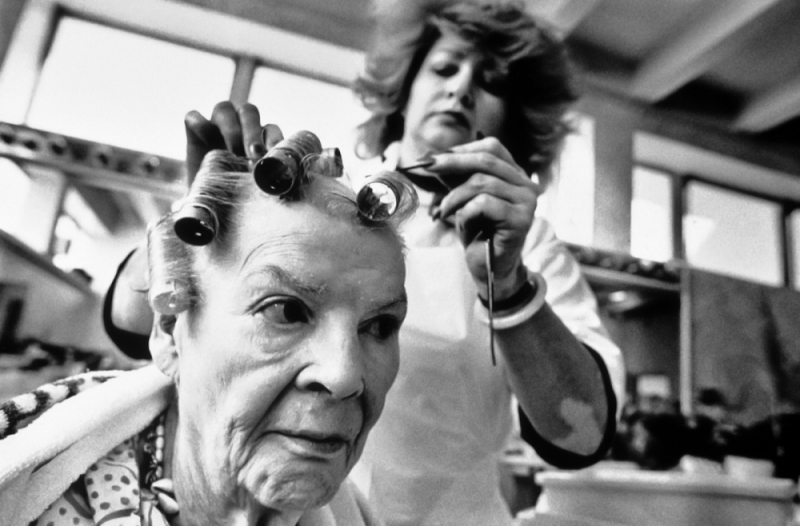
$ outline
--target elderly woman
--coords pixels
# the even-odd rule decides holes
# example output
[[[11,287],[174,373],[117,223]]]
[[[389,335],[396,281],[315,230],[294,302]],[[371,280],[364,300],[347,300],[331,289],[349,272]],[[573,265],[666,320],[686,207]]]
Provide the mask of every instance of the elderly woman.
[[[226,152],[212,152],[206,159],[180,212],[164,216],[149,232],[150,285],[148,298],[156,316],[149,344],[155,364],[127,373],[90,373],[52,384],[4,404],[0,413],[0,524],[51,524],[294,525],[373,524],[356,490],[344,483],[381,411],[398,369],[398,332],[406,313],[403,250],[395,225],[410,208],[404,204],[390,219],[381,222],[358,208],[353,191],[321,169],[306,170],[303,183],[280,197],[262,192],[250,177],[244,160]],[[413,203],[413,193],[401,194],[401,203]],[[180,221],[189,218],[189,236]]]
[[[573,257],[544,219],[535,215],[538,199],[550,178],[551,168],[568,128],[564,114],[575,99],[564,45],[520,8],[505,1],[501,4],[419,0],[379,5],[375,46],[367,55],[367,68],[354,87],[374,116],[360,128],[359,155],[383,155],[385,167],[405,172],[418,189],[423,206],[401,231],[409,249],[407,260],[408,319],[400,335],[402,358],[396,385],[387,398],[385,412],[352,475],[383,519],[390,525],[461,524],[509,524],[512,519],[500,494],[497,464],[512,428],[511,394],[519,401],[523,435],[547,462],[567,469],[587,466],[606,456],[614,437],[616,410],[625,385],[621,354],[600,323],[595,300]],[[255,107],[220,103],[208,121],[194,111],[187,116],[189,170],[209,147],[222,147],[257,157],[264,149]],[[493,262],[493,308],[490,314],[487,259]],[[496,346],[496,367],[490,356],[490,337]],[[487,258],[486,240],[491,240],[493,254]]]

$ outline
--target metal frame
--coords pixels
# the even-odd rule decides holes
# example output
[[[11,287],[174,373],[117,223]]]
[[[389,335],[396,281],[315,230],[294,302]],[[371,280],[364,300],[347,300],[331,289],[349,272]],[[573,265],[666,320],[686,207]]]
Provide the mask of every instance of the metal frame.
[[[159,0],[140,0],[133,2],[118,0],[28,0],[15,27],[0,74],[0,124],[25,125],[44,63],[60,19],[68,16],[229,57],[237,63],[230,91],[230,101],[243,104],[247,100],[256,68],[260,65],[340,85],[349,85],[363,62],[362,52],[182,3]],[[0,154],[21,163],[37,162],[61,171],[72,181],[112,189],[147,192],[161,196],[181,197],[185,189],[176,176],[175,161],[155,156],[145,156],[159,161],[156,175],[101,165],[97,166],[73,155],[55,155],[48,149],[35,151],[20,144],[0,143]],[[121,159],[131,165],[141,162],[127,159],[137,153],[111,147],[114,161]],[[70,143],[89,142],[67,138]],[[286,48],[294,51],[291,55],[285,53]],[[60,209],[64,202],[55,205]]]
[[[242,61],[258,64],[340,85],[349,85],[363,64],[363,52],[227,15],[181,3],[158,0],[139,0],[135,2],[120,0],[29,0],[23,10],[8,49],[0,77],[0,121],[24,124],[58,18],[67,15],[228,56],[237,61],[237,72]],[[236,100],[249,91],[249,86],[234,84],[231,91]],[[236,75],[236,82],[248,82],[252,77]],[[287,48],[292,50],[291,60],[286,52]]]

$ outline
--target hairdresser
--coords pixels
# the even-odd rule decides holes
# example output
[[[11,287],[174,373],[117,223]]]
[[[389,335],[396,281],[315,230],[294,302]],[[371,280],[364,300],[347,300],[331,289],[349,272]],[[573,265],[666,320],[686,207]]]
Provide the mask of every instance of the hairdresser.
[[[406,285],[410,311],[400,336],[401,362],[398,378],[352,476],[388,525],[460,524],[510,524],[513,520],[500,494],[497,465],[513,425],[512,393],[518,401],[523,435],[545,461],[562,468],[584,468],[605,456],[612,442],[624,375],[621,355],[600,323],[594,298],[571,255],[544,219],[535,215],[538,199],[550,178],[553,163],[568,128],[564,114],[576,97],[563,44],[517,7],[465,3],[401,2],[378,9],[375,42],[355,89],[373,116],[359,128],[358,153],[362,156],[382,155],[387,166],[405,171],[418,190],[422,206],[402,231],[408,248]],[[207,120],[194,111],[187,116],[189,173],[208,149],[222,146],[257,159],[264,151],[256,108],[221,102]],[[492,239],[493,287],[492,331],[489,326],[486,238]]]
[[[614,436],[617,393],[622,394],[624,374],[620,351],[608,337],[598,317],[595,299],[580,273],[578,265],[544,219],[535,216],[538,198],[551,178],[552,166],[568,128],[563,115],[575,98],[564,45],[520,9],[508,4],[389,2],[378,6],[375,40],[354,89],[373,116],[359,128],[358,154],[365,157],[382,154],[386,163],[400,169],[417,166],[406,173],[417,186],[424,206],[404,231],[408,254],[409,319],[401,335],[401,370],[382,417],[354,474],[365,493],[388,524],[507,524],[512,521],[499,493],[496,465],[511,428],[510,394],[519,400],[524,437],[545,461],[563,468],[587,467],[605,456]],[[494,257],[494,338],[498,366],[492,366],[489,345],[485,240],[491,235]]]

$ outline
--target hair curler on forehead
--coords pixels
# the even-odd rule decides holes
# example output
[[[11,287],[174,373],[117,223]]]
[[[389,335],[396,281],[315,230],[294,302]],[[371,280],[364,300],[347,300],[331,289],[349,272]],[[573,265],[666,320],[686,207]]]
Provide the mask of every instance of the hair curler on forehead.
[[[341,157],[337,148],[322,149],[320,145],[309,148],[307,144],[288,153],[291,181],[290,190],[281,194],[266,193],[257,183],[246,159],[226,151],[216,150],[207,154],[189,191],[179,209],[162,217],[148,228],[149,284],[148,298],[151,308],[160,313],[174,315],[198,305],[202,297],[199,277],[194,268],[197,257],[204,252],[216,262],[229,253],[238,227],[244,219],[242,205],[249,200],[271,201],[273,206],[295,206],[302,202],[319,209],[332,217],[348,222],[356,229],[380,230],[395,238],[402,248],[403,243],[398,230],[401,223],[414,213],[418,200],[414,187],[401,174],[394,172],[381,172],[367,179],[358,197],[348,183],[337,180],[343,173]],[[306,139],[320,143],[310,132],[304,132]],[[298,145],[289,141],[288,148]],[[300,161],[293,165],[295,157]]]
[[[302,129],[278,143],[256,162],[253,168],[253,176],[258,187],[267,194],[290,198],[295,196],[295,190],[301,185],[308,181],[308,176],[310,171],[336,178],[341,176],[343,171],[342,157],[338,148],[328,148],[323,150],[321,143],[317,136],[311,132]]]
[[[237,198],[236,194],[241,191],[241,182],[238,177],[224,177],[220,175],[223,170],[231,172],[246,170],[246,160],[234,156],[224,157],[213,151],[206,156],[204,163],[207,169],[199,171],[188,193],[173,220],[175,233],[182,242],[195,246],[204,246],[210,244],[219,234],[225,220],[219,217],[223,208],[232,204]]]
[[[363,220],[374,223],[378,223],[386,221],[396,214],[405,215],[407,211],[415,209],[418,204],[418,196],[409,181],[402,175],[396,172],[383,171],[369,177],[357,193],[356,202],[359,214]]]

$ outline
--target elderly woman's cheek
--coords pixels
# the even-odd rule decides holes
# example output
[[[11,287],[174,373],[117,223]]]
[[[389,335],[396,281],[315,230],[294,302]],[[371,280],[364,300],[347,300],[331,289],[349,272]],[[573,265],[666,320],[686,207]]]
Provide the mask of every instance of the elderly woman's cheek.
[[[366,383],[370,409],[371,414],[367,415],[369,420],[368,424],[373,425],[380,415],[383,409],[386,397],[397,376],[400,362],[400,350],[397,336],[389,343],[389,345],[373,353],[368,368]]]

